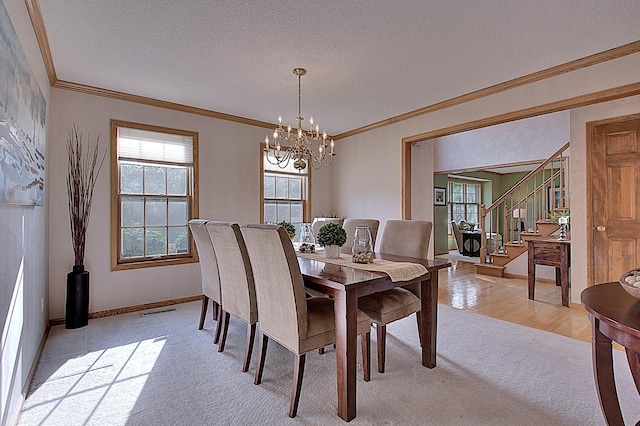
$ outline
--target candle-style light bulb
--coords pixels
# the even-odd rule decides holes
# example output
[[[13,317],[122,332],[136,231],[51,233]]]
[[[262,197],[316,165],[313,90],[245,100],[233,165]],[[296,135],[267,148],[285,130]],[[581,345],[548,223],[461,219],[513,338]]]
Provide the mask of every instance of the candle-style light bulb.
[[[282,118],[280,114],[278,118],[278,123],[281,124],[282,122]]]
[[[267,134],[265,137],[265,143],[268,150],[269,148],[269,139]]]
[[[327,139],[327,136],[326,131],[323,131],[323,136],[322,134],[323,140],[325,140]]]
[[[317,135],[319,135],[319,125],[316,124],[315,130]]]
[[[313,132],[313,126],[314,120],[312,115],[310,118],[310,131]]]
[[[334,153],[334,146],[335,144],[333,139],[331,139],[330,146],[330,154],[333,155]]]
[[[277,128],[275,131],[274,129],[273,136],[274,140],[278,138],[278,133]]]

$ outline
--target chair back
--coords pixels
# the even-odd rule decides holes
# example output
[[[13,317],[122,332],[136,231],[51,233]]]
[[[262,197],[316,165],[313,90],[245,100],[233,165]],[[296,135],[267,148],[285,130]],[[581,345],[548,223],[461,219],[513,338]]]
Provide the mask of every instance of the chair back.
[[[459,227],[458,223],[452,220],[451,222],[452,232],[459,252],[462,252],[462,235],[460,231],[460,227]]]
[[[205,225],[209,221],[202,219],[193,219],[189,221],[189,227],[194,238],[199,257],[199,261],[201,269],[202,281],[202,290],[204,295],[216,303],[220,304],[221,300],[221,295],[219,275],[217,260],[210,237]]]
[[[432,223],[428,221],[400,220],[388,220],[383,231],[378,251],[382,253],[419,258],[427,258],[429,244],[432,228]]]
[[[347,237],[344,247],[351,247],[353,244],[356,226],[366,226],[370,227],[372,240],[374,251],[379,225],[379,220],[375,219],[366,219],[348,218],[344,220],[343,227],[345,230]]]
[[[314,218],[312,225],[313,234],[317,241],[318,232],[321,227],[327,223],[335,223],[341,226],[342,226],[342,219],[340,218]]]
[[[221,289],[221,304],[224,311],[234,315],[246,321],[250,324],[255,324],[258,319],[258,313],[252,268],[242,234],[237,223],[210,221],[205,225],[211,239],[217,258]]]
[[[248,224],[241,228],[253,269],[259,315],[259,323],[260,331],[295,353],[299,353],[300,347],[300,340],[307,335],[307,311],[306,298],[303,279],[292,243],[284,228],[277,225],[270,225]]]

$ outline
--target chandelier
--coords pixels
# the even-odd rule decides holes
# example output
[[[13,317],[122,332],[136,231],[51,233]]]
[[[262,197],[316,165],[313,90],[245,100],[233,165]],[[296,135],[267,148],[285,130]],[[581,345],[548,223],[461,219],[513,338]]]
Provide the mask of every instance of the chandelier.
[[[301,76],[305,75],[307,71],[302,68],[296,68],[292,71],[298,78],[298,104],[297,129],[293,129],[290,125],[285,129],[282,125],[282,117],[278,116],[278,124],[273,133],[273,142],[267,134],[264,141],[266,146],[264,150],[267,155],[267,162],[285,169],[292,160],[295,170],[304,170],[309,163],[315,170],[328,166],[332,163],[334,154],[334,141],[327,142],[327,135],[324,131],[320,133],[319,124],[314,125],[313,117],[310,118],[309,130],[304,130],[301,125],[304,119],[301,115],[300,105],[301,93]]]

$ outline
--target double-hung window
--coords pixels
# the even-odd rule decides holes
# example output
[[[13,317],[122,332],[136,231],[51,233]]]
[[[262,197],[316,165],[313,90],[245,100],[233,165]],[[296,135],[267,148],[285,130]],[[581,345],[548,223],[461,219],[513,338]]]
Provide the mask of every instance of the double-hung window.
[[[198,216],[197,189],[197,153],[198,133],[171,129],[111,120],[112,196],[112,270],[193,262],[195,249],[188,227],[188,220]]]
[[[262,188],[262,223],[278,223],[282,221],[291,222],[299,232],[301,222],[308,221],[310,207],[310,181],[309,166],[300,171],[294,168],[292,162],[284,168],[269,162],[268,154],[263,151],[262,156]],[[275,158],[271,158],[271,162],[275,162]]]
[[[463,220],[467,222],[479,223],[479,214],[481,202],[481,185],[475,182],[453,181],[449,181],[448,184],[448,224],[452,221],[459,222]]]

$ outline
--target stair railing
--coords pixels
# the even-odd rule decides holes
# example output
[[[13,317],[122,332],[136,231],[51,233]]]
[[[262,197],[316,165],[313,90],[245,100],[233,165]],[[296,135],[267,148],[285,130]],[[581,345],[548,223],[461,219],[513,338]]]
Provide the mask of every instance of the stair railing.
[[[492,260],[490,255],[488,259],[486,254],[508,254],[508,248],[510,244],[523,244],[523,234],[532,233],[537,233],[537,221],[551,221],[552,215],[569,209],[569,183],[568,174],[570,157],[563,154],[570,148],[570,142],[567,143],[530,172],[488,207],[481,204],[479,228],[485,238],[481,238],[480,263],[484,264]],[[502,240],[502,247],[500,247],[499,234],[498,230],[501,230]],[[489,241],[490,247],[486,248]]]

